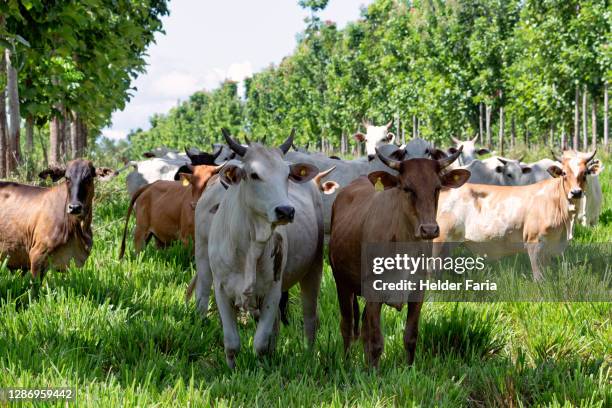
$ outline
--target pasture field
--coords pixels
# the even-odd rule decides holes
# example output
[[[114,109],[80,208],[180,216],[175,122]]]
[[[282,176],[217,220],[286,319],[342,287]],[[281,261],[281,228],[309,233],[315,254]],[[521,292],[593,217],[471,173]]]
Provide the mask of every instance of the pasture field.
[[[240,325],[242,344],[235,372],[226,368],[220,319],[214,305],[205,322],[197,313],[193,302],[185,304],[184,291],[195,270],[189,253],[179,245],[159,251],[152,244],[136,258],[130,241],[127,259],[120,263],[117,256],[128,201],[124,175],[108,183],[98,183],[94,222],[94,249],[85,267],[64,273],[49,272],[37,299],[33,299],[28,279],[8,271],[3,264],[0,270],[0,387],[76,386],[78,406],[388,406],[560,406],[612,407],[612,303],[433,303],[423,306],[415,367],[406,367],[402,338],[405,313],[383,307],[385,349],[378,373],[365,368],[361,344],[355,344],[347,361],[343,357],[335,286],[329,265],[325,265],[319,309],[321,323],[315,348],[310,351],[303,342],[298,289],[291,290],[290,326],[281,327],[276,354],[266,359],[257,359],[252,351],[253,321],[245,318]],[[604,191],[604,211],[596,229],[577,228],[575,239],[580,242],[612,242],[612,208],[611,163],[608,159],[601,180]]]

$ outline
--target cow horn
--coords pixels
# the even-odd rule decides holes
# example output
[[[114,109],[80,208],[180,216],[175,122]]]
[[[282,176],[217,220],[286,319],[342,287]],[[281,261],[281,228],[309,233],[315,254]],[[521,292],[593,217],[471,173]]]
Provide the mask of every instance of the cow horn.
[[[232,138],[229,131],[225,128],[222,128],[222,133],[230,149],[240,156],[244,156],[247,152],[247,148],[241,145]]]
[[[293,142],[295,134],[295,128],[292,128],[291,132],[289,136],[284,143],[279,146],[280,150],[285,154],[288,152]]]
[[[294,144],[296,143],[292,143],[291,146],[295,151],[298,151],[298,149],[296,145]]]
[[[451,136],[451,140],[454,141],[452,142],[458,145],[462,143],[461,141],[453,136]]]
[[[509,161],[505,159],[500,157],[497,157],[497,158],[502,164],[506,165],[508,162]]]
[[[587,163],[587,164],[592,161],[595,156],[597,152],[597,149],[596,149],[591,153],[587,153],[586,157],[585,158],[585,163]]]
[[[362,125],[367,129],[368,126],[370,126],[370,124],[368,120],[364,118],[363,120],[362,118]]]
[[[392,125],[393,124],[393,120],[392,120],[388,122],[385,126],[388,131],[389,129]]]
[[[462,145],[457,148],[456,152],[444,158],[438,160],[439,168],[441,170],[445,169],[447,167],[455,161],[460,155],[463,149],[463,145]]]
[[[555,151],[551,148],[550,151],[552,156],[554,160],[558,162],[562,162],[562,159],[557,155]]]
[[[318,173],[313,179],[316,185],[318,186],[320,183],[320,181],[334,170],[335,170],[336,166],[334,166],[329,169],[325,171]]]
[[[221,153],[222,151],[221,147],[220,149],[217,150],[213,155],[213,161],[216,160]]]
[[[522,162],[526,155],[524,154],[517,159],[517,160],[519,163]]]
[[[247,145],[250,146],[251,146],[251,142],[247,135],[245,135],[245,140]]]
[[[376,146],[375,150],[378,157],[385,165],[392,169],[399,171],[401,162],[385,157],[379,150]]]
[[[473,143],[475,143],[478,139],[479,135],[477,134],[475,134],[474,138],[470,141]]]

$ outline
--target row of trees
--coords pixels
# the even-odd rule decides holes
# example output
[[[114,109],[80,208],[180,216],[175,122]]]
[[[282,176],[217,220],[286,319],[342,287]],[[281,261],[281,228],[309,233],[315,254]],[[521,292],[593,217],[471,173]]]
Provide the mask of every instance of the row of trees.
[[[219,139],[219,128],[223,126],[259,137],[266,135],[280,140],[292,126],[299,129],[299,142],[316,141],[319,147],[345,148],[347,137],[355,131],[364,118],[383,124],[394,118],[396,133],[406,138],[412,133],[447,145],[450,136],[478,134],[482,143],[499,148],[518,143],[546,143],[571,146],[585,150],[598,143],[608,144],[608,84],[612,71],[610,43],[612,10],[606,0],[376,0],[362,12],[362,18],[340,31],[333,22],[321,20],[317,15],[327,5],[327,0],[300,0],[300,5],[312,11],[295,51],[277,66],[270,66],[247,80],[245,99],[238,96],[235,84],[226,83],[213,92],[199,92],[166,114],[153,116],[151,131],[134,131],[129,137],[136,149],[145,149],[158,145],[202,144]]]
[[[154,39],[154,34],[162,29],[161,17],[168,14],[167,0],[7,0],[0,3],[0,178],[19,170],[21,165],[40,160],[53,164],[84,155],[89,143],[109,121],[112,111],[123,108],[130,97],[131,81],[145,69],[145,50]],[[35,143],[35,133],[39,134],[39,143]]]

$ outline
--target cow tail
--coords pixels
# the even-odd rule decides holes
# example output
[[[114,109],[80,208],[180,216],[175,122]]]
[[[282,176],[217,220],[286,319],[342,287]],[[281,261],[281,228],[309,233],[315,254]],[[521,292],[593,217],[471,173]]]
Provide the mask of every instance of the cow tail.
[[[151,184],[147,184],[147,185],[140,187],[136,192],[131,199],[126,218],[122,239],[119,256],[119,259],[122,259],[125,253],[125,246],[127,231],[129,223],[129,219],[133,210],[134,205],[136,201],[140,196]]]
[[[197,274],[195,274],[188,286],[185,295],[185,301],[187,304],[190,300],[193,294],[197,281]]]
[[[358,300],[357,296],[354,292],[353,295],[353,318],[354,322],[353,327],[353,333],[355,338],[359,337],[359,333],[360,313]]]

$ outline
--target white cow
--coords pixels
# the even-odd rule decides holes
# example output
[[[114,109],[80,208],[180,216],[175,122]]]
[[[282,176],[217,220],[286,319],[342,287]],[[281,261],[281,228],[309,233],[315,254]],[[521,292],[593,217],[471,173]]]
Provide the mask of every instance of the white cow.
[[[456,138],[451,136],[451,140],[455,143],[455,146],[448,149],[448,152],[451,154],[455,153],[461,147],[463,148],[460,156],[456,163],[456,167],[461,166],[465,166],[469,165],[472,161],[476,160],[476,155],[485,155],[491,152],[486,148],[476,148],[476,142],[478,138],[478,134],[472,139],[462,141]]]
[[[388,132],[393,122],[392,120],[389,123],[383,126],[374,126],[368,122],[364,122],[363,125],[366,129],[366,133],[364,134],[358,131],[353,136],[355,140],[361,143],[365,143],[367,156],[371,159],[376,156],[375,148],[387,144],[392,144],[395,139],[395,134]]]
[[[259,355],[273,351],[278,327],[278,309],[281,292],[300,282],[302,296],[304,328],[309,343],[314,343],[317,320],[317,301],[322,273],[323,225],[323,213],[319,189],[311,180],[317,177],[318,168],[305,163],[288,164],[283,157],[291,145],[294,133],[277,149],[255,144],[246,147],[238,145],[224,129],[224,136],[230,148],[242,158],[242,162],[234,161],[228,163],[220,172],[220,180],[230,187],[223,193],[221,183],[214,183],[198,203],[196,209],[196,259],[198,274],[190,286],[195,288],[200,312],[207,313],[210,285],[214,283],[215,297],[223,327],[227,363],[231,368],[235,367],[235,357],[240,348],[240,340],[236,323],[236,308],[247,310],[258,319],[254,342],[255,352]]]
[[[497,156],[481,160],[474,160],[465,166],[460,167],[470,171],[471,175],[468,183],[476,184],[499,185],[522,185],[527,184],[523,179],[530,174],[531,168],[525,164],[521,163],[521,159],[517,160],[508,159],[502,157]]]

